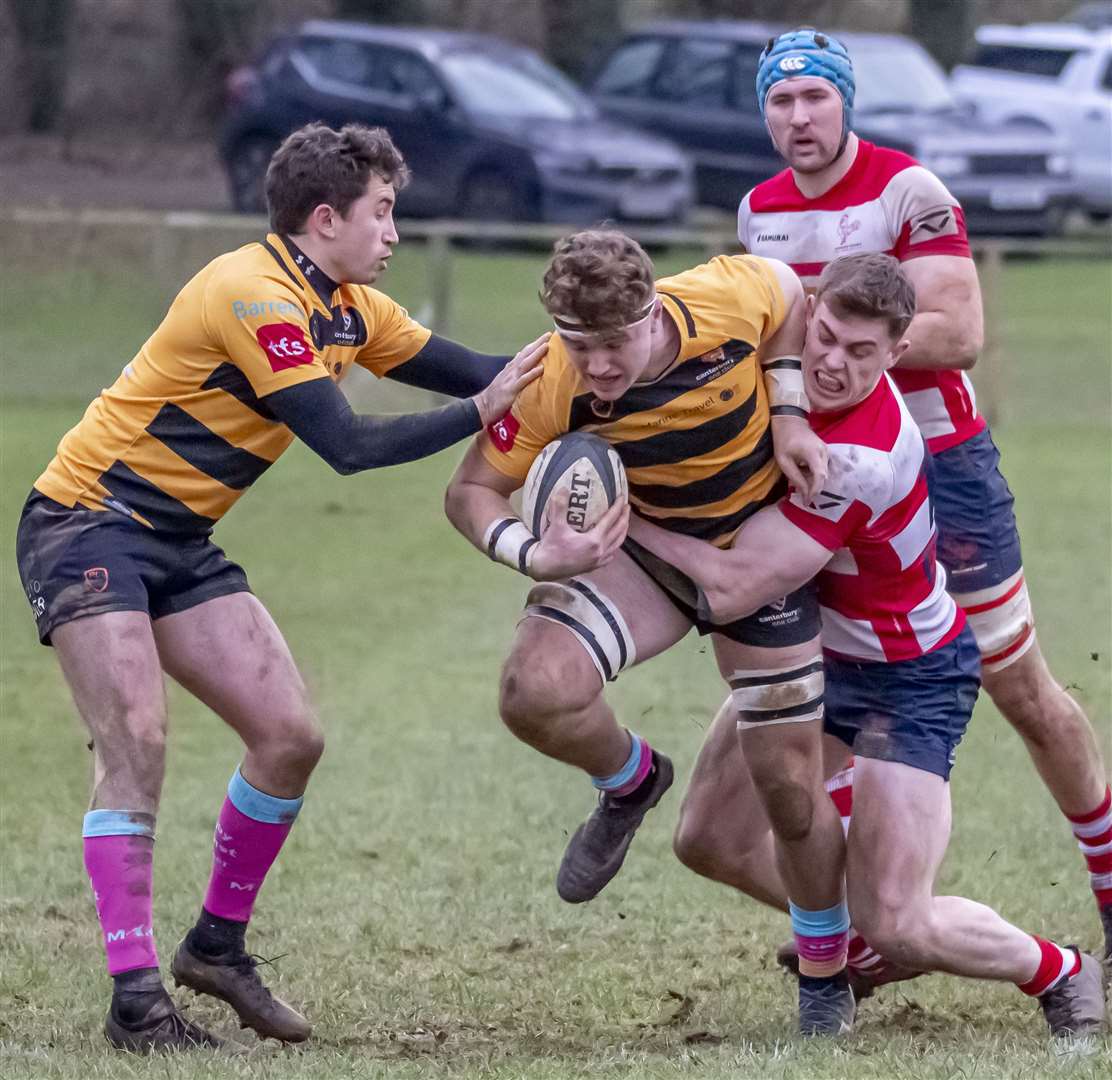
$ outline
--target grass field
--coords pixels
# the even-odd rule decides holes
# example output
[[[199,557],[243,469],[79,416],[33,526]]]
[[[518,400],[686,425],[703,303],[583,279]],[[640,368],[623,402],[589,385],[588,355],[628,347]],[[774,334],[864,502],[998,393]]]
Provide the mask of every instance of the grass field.
[[[1052,1055],[1036,1008],[1012,987],[933,977],[883,989],[861,1008],[858,1035],[840,1046],[804,1044],[792,1035],[793,985],[771,963],[786,920],[689,874],[672,858],[668,842],[679,790],[648,820],[619,879],[593,904],[569,908],[556,897],[552,878],[567,836],[592,805],[587,782],[512,740],[496,719],[496,676],[524,590],[523,580],[483,559],[454,534],[440,512],[441,495],[459,450],[406,468],[342,480],[296,446],[216,532],[283,627],[314,693],[330,742],[298,824],[261,897],[250,944],[276,961],[275,984],[318,1025],[308,1048],[290,1051],[240,1035],[251,1055],[231,1063],[199,1055],[146,1062],[111,1054],[100,1034],[109,989],[78,839],[90,768],[83,738],[51,654],[36,644],[11,557],[20,502],[61,434],[131,355],[158,319],[167,287],[116,251],[80,258],[52,271],[30,256],[0,270],[0,335],[3,341],[2,508],[0,776],[0,1075],[7,1077],[521,1077],[892,1078],[1109,1076],[1112,1042],[1084,1057]],[[996,434],[1018,503],[1041,640],[1058,675],[1084,703],[1108,746],[1112,708],[1112,509],[1109,263],[1027,262],[1008,266],[1003,285],[1007,410]],[[982,702],[954,771],[955,834],[939,887],[976,896],[1027,928],[1093,947],[1099,932],[1079,853],[1013,733]],[[171,687],[171,745],[156,860],[155,928],[164,960],[195,913],[207,878],[211,830],[238,747],[214,716]],[[705,647],[692,637],[610,690],[620,715],[688,769],[722,692]],[[475,347],[507,348],[544,328],[535,299],[540,257],[459,257],[453,333]],[[421,256],[403,248],[383,286],[416,312],[424,304]],[[189,1014],[233,1035],[227,1011],[197,1000]],[[666,271],[689,258],[676,251],[659,260]],[[399,408],[405,397],[387,389],[378,400]]]

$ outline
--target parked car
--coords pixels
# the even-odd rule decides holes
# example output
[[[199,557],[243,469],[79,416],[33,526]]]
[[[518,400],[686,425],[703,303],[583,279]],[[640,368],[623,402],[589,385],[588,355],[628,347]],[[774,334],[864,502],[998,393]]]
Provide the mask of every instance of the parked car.
[[[838,33],[853,57],[856,79],[855,127],[862,138],[909,153],[940,176],[963,206],[970,231],[1001,233],[1049,233],[1057,230],[1075,198],[1069,175],[1070,163],[1060,141],[1048,133],[986,124],[956,102],[939,67],[918,43],[899,35]],[[592,95],[606,114],[672,140],[693,154],[699,202],[734,210],[747,189],[782,169],[783,163],[773,149],[756,101],[755,80],[759,56],[769,38],[784,28],[769,24],[729,21],[667,21],[649,25],[630,34],[607,57],[592,84]]]
[[[692,170],[686,156],[671,144],[601,117],[589,97],[532,51],[490,36],[440,30],[391,28],[353,23],[313,21],[271,44],[257,64],[236,70],[227,82],[231,100],[219,144],[235,207],[245,213],[265,210],[262,182],[268,160],[284,135],[307,122],[320,120],[334,126],[354,121],[387,127],[411,168],[412,182],[398,197],[399,214],[414,216],[458,216],[496,220],[535,220],[587,223],[603,218],[664,223],[683,221],[693,200]]]
[[[1093,29],[1112,27],[1112,0],[1087,0],[1072,11],[1061,21]]]
[[[957,95],[975,106],[980,116],[993,123],[1029,124],[1059,133],[1071,149],[1074,173],[1083,205],[1096,218],[1112,216],[1112,29],[1091,29],[1059,22],[1021,26],[981,26],[976,33],[976,46],[969,62],[954,69],[951,84]]]

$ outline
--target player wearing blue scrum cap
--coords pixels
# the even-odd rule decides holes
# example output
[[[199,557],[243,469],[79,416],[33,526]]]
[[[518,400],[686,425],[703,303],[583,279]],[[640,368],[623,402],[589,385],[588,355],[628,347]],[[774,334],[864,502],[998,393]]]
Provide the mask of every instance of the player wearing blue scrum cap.
[[[762,116],[766,116],[767,100],[772,87],[786,79],[821,79],[831,85],[841,99],[842,107],[841,137],[834,159],[844,153],[851,130],[855,85],[852,63],[844,46],[834,38],[809,28],[802,28],[785,33],[770,41],[760,58],[756,86]],[[777,149],[786,157],[785,150],[778,145]]]

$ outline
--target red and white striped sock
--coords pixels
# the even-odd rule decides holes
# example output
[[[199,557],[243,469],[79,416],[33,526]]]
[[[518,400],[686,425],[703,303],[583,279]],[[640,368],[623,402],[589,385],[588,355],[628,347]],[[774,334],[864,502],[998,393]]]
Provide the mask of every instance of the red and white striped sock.
[[[854,767],[854,761],[852,757],[845,767],[825,781],[825,787],[840,815],[844,834],[848,832],[852,812]]]
[[[1107,788],[1101,804],[1089,813],[1069,818],[1073,832],[1088,867],[1091,887],[1099,907],[1112,906],[1112,788]]]
[[[1051,941],[1032,935],[1041,952],[1041,961],[1033,978],[1025,983],[1017,984],[1022,992],[1028,995],[1037,997],[1052,989],[1065,979],[1072,977],[1081,969],[1081,955],[1074,949],[1064,948]]]
[[[847,950],[847,965],[859,973],[876,976],[883,972],[886,967],[884,958],[872,948],[864,938],[851,928],[849,932],[849,938]]]

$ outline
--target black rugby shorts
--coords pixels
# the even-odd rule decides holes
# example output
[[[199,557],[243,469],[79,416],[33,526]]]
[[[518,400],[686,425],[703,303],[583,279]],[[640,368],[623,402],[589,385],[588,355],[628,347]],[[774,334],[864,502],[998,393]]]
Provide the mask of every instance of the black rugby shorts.
[[[24,507],[17,533],[17,557],[21,581],[35,619],[40,641],[47,646],[54,628],[79,618],[115,611],[144,611],[154,620],[189,609],[217,597],[250,590],[246,575],[208,536],[176,535],[152,530],[116,512],[66,507],[33,489]]]

